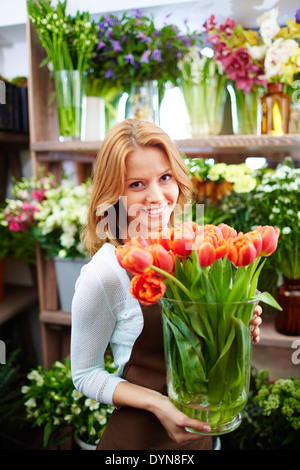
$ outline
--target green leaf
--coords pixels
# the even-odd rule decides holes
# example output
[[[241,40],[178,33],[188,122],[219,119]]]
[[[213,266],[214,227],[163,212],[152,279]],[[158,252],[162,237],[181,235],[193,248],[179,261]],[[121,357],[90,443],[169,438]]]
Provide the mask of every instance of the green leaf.
[[[274,298],[269,292],[262,292],[264,293],[257,294],[251,299],[255,300],[260,301],[265,303],[281,311],[282,311],[282,308]]]

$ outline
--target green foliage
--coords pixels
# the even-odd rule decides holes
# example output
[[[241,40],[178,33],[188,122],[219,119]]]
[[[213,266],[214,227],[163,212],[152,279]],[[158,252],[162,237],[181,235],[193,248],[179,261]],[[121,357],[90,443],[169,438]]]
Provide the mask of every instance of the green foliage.
[[[22,391],[24,394],[24,401],[28,420],[35,426],[43,428],[43,441],[45,448],[50,442],[57,445],[68,438],[72,432],[76,432],[86,443],[96,444],[99,440],[106,426],[113,407],[101,404],[83,395],[74,388],[71,373],[70,364],[70,360],[66,359],[63,363],[58,361],[54,363],[49,371],[40,365],[28,374],[29,384],[22,387]],[[112,357],[108,351],[104,362],[107,370],[111,373],[115,373],[116,369],[112,361]]]

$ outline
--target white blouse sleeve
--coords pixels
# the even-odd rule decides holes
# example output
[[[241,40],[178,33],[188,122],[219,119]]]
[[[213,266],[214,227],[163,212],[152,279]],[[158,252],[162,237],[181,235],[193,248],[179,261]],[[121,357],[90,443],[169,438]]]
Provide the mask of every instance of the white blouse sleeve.
[[[77,280],[72,305],[71,361],[71,367],[73,382],[76,389],[88,397],[103,403],[113,405],[113,393],[116,386],[123,379],[117,375],[111,374],[105,370],[104,355],[113,333],[116,322],[116,318],[112,307],[111,298],[111,294],[107,293],[105,287],[105,269],[102,277],[96,263],[92,260],[88,265],[83,268],[80,276]],[[114,282],[120,284],[116,276],[109,276]],[[111,285],[110,279],[110,286],[111,292],[116,291],[117,286]],[[106,260],[102,264],[107,265]]]

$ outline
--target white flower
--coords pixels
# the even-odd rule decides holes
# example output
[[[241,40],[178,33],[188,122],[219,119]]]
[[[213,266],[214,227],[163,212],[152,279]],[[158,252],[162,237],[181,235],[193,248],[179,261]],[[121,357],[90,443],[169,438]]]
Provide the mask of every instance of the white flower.
[[[289,227],[284,227],[281,232],[281,233],[285,235],[290,233],[291,232],[291,228]]]
[[[257,18],[256,22],[259,27],[264,21],[271,19],[275,19],[276,20],[278,16],[278,11],[279,13],[278,7],[276,7],[272,9],[264,13],[264,14]]]
[[[36,407],[36,402],[35,398],[31,397],[30,399],[25,402],[25,406],[29,408],[33,408]]]
[[[277,22],[275,18],[269,18],[261,23],[260,27],[260,31],[262,38],[264,42],[267,46],[270,46],[272,41],[271,40],[277,35],[280,30],[280,27]]]
[[[42,386],[44,382],[44,378],[42,376],[37,370],[33,370],[27,375],[28,379],[36,381],[38,386]]]
[[[282,66],[287,63],[295,48],[298,48],[298,44],[295,40],[291,39],[277,38],[271,45],[268,49],[266,55],[264,64],[266,72],[264,76],[265,79],[268,79],[278,75],[282,75]]]
[[[246,47],[252,59],[257,60],[262,60],[265,56],[267,49],[268,46],[267,45],[255,46],[250,46],[250,44],[246,43]]]
[[[91,411],[93,410],[97,410],[99,408],[100,404],[94,400],[89,398],[88,397],[85,401],[85,405],[88,406]]]

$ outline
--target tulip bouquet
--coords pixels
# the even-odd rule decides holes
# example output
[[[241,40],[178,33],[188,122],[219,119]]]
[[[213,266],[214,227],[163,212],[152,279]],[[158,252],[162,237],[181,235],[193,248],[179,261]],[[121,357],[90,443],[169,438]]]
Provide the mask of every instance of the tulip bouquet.
[[[225,224],[213,225],[199,225],[193,222],[184,222],[179,228],[159,229],[149,234],[148,240],[138,237],[116,248],[116,256],[121,266],[133,274],[130,289],[133,296],[145,305],[150,305],[160,300],[162,304],[165,350],[167,366],[168,394],[174,404],[188,415],[209,423],[213,434],[221,434],[235,428],[240,422],[239,414],[247,402],[251,360],[251,336],[249,324],[255,303],[262,301],[281,309],[269,293],[258,293],[256,288],[259,275],[265,261],[277,248],[279,231],[271,226],[260,226],[248,233],[239,233],[232,227]]]

